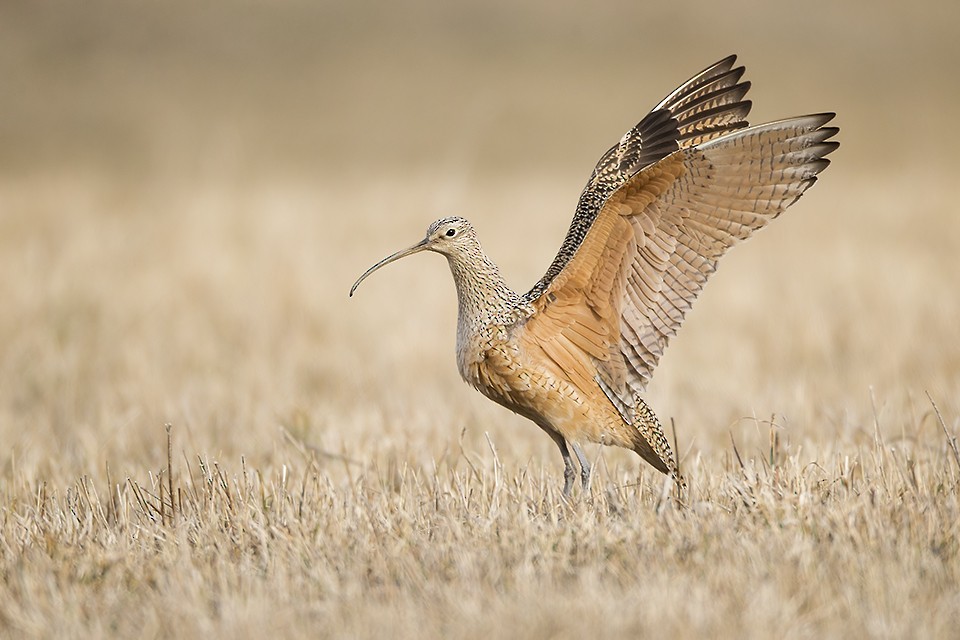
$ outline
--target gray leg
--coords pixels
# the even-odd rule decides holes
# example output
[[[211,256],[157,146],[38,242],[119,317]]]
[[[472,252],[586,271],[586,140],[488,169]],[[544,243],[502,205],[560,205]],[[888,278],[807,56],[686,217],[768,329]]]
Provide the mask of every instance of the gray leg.
[[[591,474],[591,466],[586,456],[579,445],[576,443],[572,443],[572,447],[578,459],[581,469],[581,475],[582,485],[584,492],[589,491]]]
[[[547,432],[559,447],[564,463],[564,485],[563,494],[565,498],[569,498],[571,493],[576,471],[565,440],[560,434],[552,430],[546,430]]]

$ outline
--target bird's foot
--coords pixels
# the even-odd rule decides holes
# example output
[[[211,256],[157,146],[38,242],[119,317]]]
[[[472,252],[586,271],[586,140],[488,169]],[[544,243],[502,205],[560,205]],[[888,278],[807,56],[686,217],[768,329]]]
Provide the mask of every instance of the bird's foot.
[[[576,472],[572,464],[564,467],[564,480],[563,497],[568,500],[570,500]]]

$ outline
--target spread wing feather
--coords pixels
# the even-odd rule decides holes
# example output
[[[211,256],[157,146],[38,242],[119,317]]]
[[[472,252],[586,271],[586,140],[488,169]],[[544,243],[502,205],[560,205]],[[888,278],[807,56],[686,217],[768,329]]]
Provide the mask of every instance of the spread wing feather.
[[[527,300],[538,310],[521,329],[524,342],[557,353],[551,344],[559,334],[565,336],[566,349],[576,347],[578,383],[593,375],[626,419],[631,419],[634,396],[644,390],[669,340],[673,336],[724,252],[778,216],[815,182],[817,175],[830,163],[825,157],[839,145],[830,139],[839,130],[825,126],[834,114],[810,115],[742,129],[737,102],[726,104],[725,135],[714,135],[718,115],[711,106],[679,121],[676,150],[630,175],[606,196],[571,255],[547,282],[538,283]],[[666,107],[692,110],[709,102],[717,80],[732,75],[721,68],[716,74],[687,84],[665,100]],[[640,158],[645,154],[628,143],[622,153]],[[565,370],[565,362],[556,362],[559,371]]]
[[[649,114],[622,137],[620,141],[602,155],[581,194],[573,220],[557,255],[544,276],[524,297],[528,303],[541,295],[574,255],[604,204],[613,192],[639,171],[678,150],[690,147],[747,126],[746,118],[752,103],[743,99],[750,87],[750,82],[740,82],[745,67],[734,67],[736,56],[729,56],[695,75],[660,102]]]

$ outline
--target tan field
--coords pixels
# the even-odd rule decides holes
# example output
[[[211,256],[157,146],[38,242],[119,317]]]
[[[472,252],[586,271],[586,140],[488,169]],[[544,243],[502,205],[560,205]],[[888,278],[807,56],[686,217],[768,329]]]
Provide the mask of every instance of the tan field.
[[[406,637],[949,638],[960,626],[960,212],[957,202],[960,6],[956,2],[796,4],[710,3],[438,3],[178,2],[4,2],[0,16],[0,637]],[[588,447],[597,472],[590,495],[561,499],[562,461],[539,428],[488,401],[459,381],[454,358],[456,296],[445,261],[433,255],[412,257],[377,273],[349,300],[353,280],[376,260],[419,239],[433,218],[467,215],[514,288],[524,290],[542,275],[563,238],[580,190],[600,154],[679,82],[731,52],[747,67],[755,123],[811,112],[836,111],[841,145],[818,184],[767,230],[726,257],[662,361],[646,398],[676,441],[690,489],[682,503],[669,496],[662,477],[629,451]]]

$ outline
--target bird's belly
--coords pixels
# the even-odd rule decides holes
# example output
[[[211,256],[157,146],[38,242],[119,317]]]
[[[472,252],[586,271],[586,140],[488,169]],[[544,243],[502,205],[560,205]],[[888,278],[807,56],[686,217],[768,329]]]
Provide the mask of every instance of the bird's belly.
[[[570,382],[556,375],[540,363],[526,360],[517,349],[505,345],[491,348],[482,353],[482,357],[460,369],[463,376],[469,383],[490,399],[518,414],[528,418],[542,427],[557,431],[569,441],[608,444],[620,444],[616,435],[623,427],[623,423],[616,411],[605,397],[600,400],[586,390],[579,389]],[[598,386],[596,393],[602,394]]]

